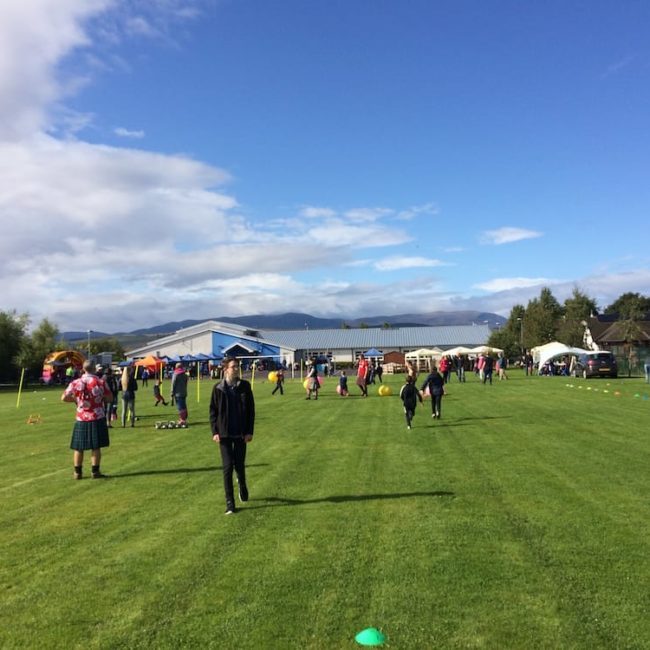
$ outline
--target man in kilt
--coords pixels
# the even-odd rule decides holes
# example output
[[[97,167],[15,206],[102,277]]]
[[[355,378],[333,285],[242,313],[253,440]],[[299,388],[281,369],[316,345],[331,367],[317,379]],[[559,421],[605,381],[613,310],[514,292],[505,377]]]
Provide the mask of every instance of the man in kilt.
[[[76,419],[72,434],[72,438],[70,448],[74,450],[73,457],[74,472],[72,477],[77,480],[82,479],[82,471],[84,451],[90,449],[92,462],[91,475],[94,480],[107,477],[100,472],[101,448],[109,446],[109,436],[105,412],[105,404],[112,402],[113,396],[104,379],[99,377],[95,373],[95,364],[88,359],[83,365],[84,374],[69,384],[62,395],[61,401],[76,403]]]

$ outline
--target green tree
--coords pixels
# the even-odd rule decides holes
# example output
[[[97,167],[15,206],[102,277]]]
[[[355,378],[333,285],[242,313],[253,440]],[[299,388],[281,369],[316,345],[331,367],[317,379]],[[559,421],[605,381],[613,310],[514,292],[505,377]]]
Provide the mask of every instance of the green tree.
[[[91,340],[91,354],[94,355],[103,352],[110,352],[113,356],[113,360],[117,361],[125,359],[125,351],[121,342],[115,337],[105,337]]]
[[[0,380],[5,381],[12,381],[18,378],[20,374],[20,367],[16,360],[24,345],[26,336],[26,329],[29,323],[29,319],[27,314],[18,315],[15,310],[10,312],[0,311]]]
[[[550,290],[545,287],[541,290],[539,298],[532,299],[526,307],[523,327],[524,335],[524,345],[527,349],[556,340],[559,321],[563,314],[563,309]]]
[[[567,298],[564,303],[564,311],[563,318],[558,327],[557,336],[558,340],[567,345],[579,347],[583,345],[584,326],[580,323],[587,320],[592,314],[597,314],[597,306],[595,300],[579,290],[577,287],[574,287],[571,297]]]
[[[41,373],[44,359],[50,353],[55,350],[65,349],[65,345],[61,338],[58,328],[47,319],[44,319],[34,330],[30,336],[25,338],[18,360],[21,366],[26,369],[29,375],[33,378],[38,378]]]
[[[623,318],[629,318],[630,313],[643,314],[650,312],[650,297],[644,296],[638,293],[628,292],[623,294],[615,301],[604,309],[606,314],[618,314]]]
[[[488,346],[499,348],[504,350],[504,354],[507,358],[512,359],[519,357],[523,352],[522,348],[523,320],[525,313],[525,308],[521,305],[515,305],[511,310],[508,319],[501,328],[493,330],[488,340]]]

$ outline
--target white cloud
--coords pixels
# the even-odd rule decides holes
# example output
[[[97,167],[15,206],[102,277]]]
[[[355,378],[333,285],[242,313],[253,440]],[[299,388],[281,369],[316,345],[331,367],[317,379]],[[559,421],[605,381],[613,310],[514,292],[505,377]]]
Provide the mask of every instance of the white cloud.
[[[514,277],[512,278],[496,278],[486,282],[474,284],[473,287],[490,292],[498,292],[512,289],[545,286],[559,281],[546,278],[534,278]]]
[[[384,258],[376,262],[374,265],[377,270],[384,271],[388,271],[412,268],[421,268],[445,266],[446,263],[436,259],[421,257],[414,257],[396,256]]]
[[[373,207],[375,208],[356,208],[348,210],[344,213],[345,218],[350,221],[357,222],[375,222],[383,217],[393,215],[394,210],[387,208]]]
[[[403,220],[411,220],[422,215],[434,216],[438,214],[438,207],[433,203],[427,203],[419,206],[413,206],[407,209],[401,211],[397,214],[397,218]]]
[[[485,244],[500,245],[508,243],[512,243],[517,241],[541,237],[543,233],[536,231],[512,227],[504,227],[499,229],[486,231],[481,235],[481,243]]]
[[[47,126],[47,109],[64,94],[64,84],[55,74],[57,64],[71,49],[90,44],[89,40],[82,27],[82,22],[110,5],[109,0],[24,0],[20,2],[0,2],[0,117],[0,140],[14,140],[29,136]]]
[[[321,225],[310,228],[307,235],[315,244],[335,247],[340,246],[347,246],[358,248],[378,247],[401,244],[410,241],[410,236],[403,232],[396,230],[372,224],[362,225],[355,225],[346,220],[332,219]]]
[[[145,132],[142,130],[129,130],[125,128],[121,127],[117,127],[113,130],[115,134],[121,137],[136,139],[140,139],[145,136]]]
[[[299,212],[300,216],[307,218],[313,219],[332,218],[336,216],[336,211],[330,208],[323,207],[309,206],[303,206]]]
[[[128,18],[125,23],[125,27],[127,34],[134,35],[152,37],[156,37],[161,36],[159,32],[147,19],[142,16],[133,16]]]

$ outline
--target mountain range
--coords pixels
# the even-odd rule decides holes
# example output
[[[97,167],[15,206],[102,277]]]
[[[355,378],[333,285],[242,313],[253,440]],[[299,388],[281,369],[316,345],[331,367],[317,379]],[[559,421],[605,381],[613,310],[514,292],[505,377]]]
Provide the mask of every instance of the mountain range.
[[[62,338],[69,342],[82,340],[112,337],[134,344],[137,339],[148,340],[173,333],[178,330],[211,320],[241,325],[247,328],[265,330],[320,329],[340,329],[347,326],[351,328],[368,327],[381,327],[387,325],[395,327],[438,326],[488,324],[490,328],[500,327],[506,322],[505,318],[495,313],[466,310],[464,311],[442,311],[416,314],[416,313],[387,316],[383,315],[351,319],[339,318],[320,318],[308,314],[291,312],[274,315],[252,315],[236,317],[221,316],[210,319],[192,319],[170,322],[136,330],[111,334],[98,331],[67,331],[62,333]]]

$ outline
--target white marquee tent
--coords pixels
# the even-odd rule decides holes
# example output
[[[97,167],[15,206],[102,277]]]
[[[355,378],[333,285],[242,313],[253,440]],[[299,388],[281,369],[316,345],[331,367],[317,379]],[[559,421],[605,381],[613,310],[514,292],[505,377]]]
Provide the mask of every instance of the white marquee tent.
[[[567,355],[567,356],[583,354],[588,351],[581,348],[572,347],[556,341],[532,348],[531,352],[533,356],[533,360],[539,370],[546,363],[555,357]]]

